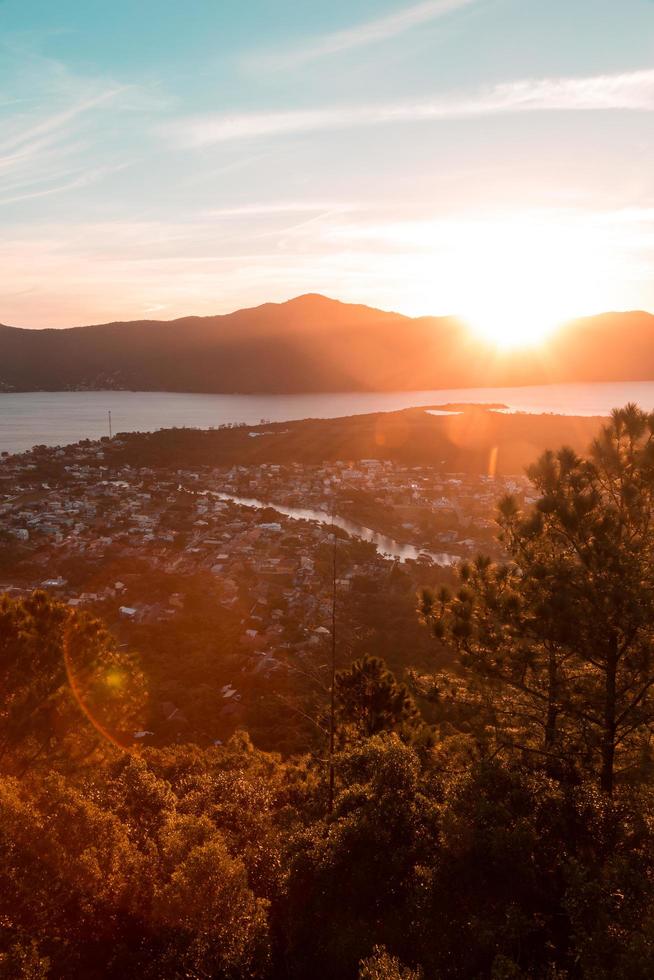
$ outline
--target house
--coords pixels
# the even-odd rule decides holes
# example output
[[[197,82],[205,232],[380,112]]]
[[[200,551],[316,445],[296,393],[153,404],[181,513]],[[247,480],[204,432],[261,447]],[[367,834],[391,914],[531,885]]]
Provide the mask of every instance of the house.
[[[240,695],[234,687],[230,684],[225,684],[221,689],[221,694],[224,700],[228,700],[232,698],[237,701],[240,700]]]

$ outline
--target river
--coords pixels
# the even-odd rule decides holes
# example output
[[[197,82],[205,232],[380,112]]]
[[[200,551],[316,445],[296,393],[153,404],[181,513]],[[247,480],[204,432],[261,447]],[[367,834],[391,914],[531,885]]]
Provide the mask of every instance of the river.
[[[450,566],[462,560],[460,556],[444,553],[433,553],[396,540],[348,519],[334,515],[333,524],[352,536],[357,537],[374,544],[378,552],[383,556],[395,558],[402,562],[417,559],[419,555],[428,555],[436,564]],[[212,492],[212,495],[222,500],[231,501],[241,506],[257,508],[270,508],[281,514],[293,519],[311,521],[327,524],[332,524],[332,515],[325,511],[316,509],[293,507],[267,502],[254,498],[247,498],[220,492]]]

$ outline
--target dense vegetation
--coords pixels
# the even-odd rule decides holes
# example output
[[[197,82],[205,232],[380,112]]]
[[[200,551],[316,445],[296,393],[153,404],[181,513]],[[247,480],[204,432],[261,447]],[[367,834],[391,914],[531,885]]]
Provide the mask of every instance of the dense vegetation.
[[[258,749],[243,731],[222,746],[177,745],[126,752],[127,737],[147,714],[147,681],[133,657],[96,622],[37,593],[23,601],[0,600],[0,665],[4,696],[0,713],[0,977],[366,978],[370,980],[572,978],[644,980],[654,974],[654,799],[650,747],[654,707],[654,580],[654,419],[631,406],[616,413],[585,459],[568,450],[544,456],[530,474],[541,497],[533,511],[522,513],[507,499],[498,514],[509,561],[499,566],[482,558],[463,568],[456,592],[436,588],[421,595],[417,614],[433,636],[434,670],[420,669],[401,685],[373,649],[336,675],[336,752],[331,760],[325,739],[309,752],[283,756]],[[325,726],[325,705],[316,704],[316,725]],[[334,764],[335,794],[330,800],[330,760]],[[412,661],[409,650],[388,661]]]
[[[447,472],[487,475],[492,467],[498,475],[521,473],[546,447],[566,441],[580,453],[598,433],[601,423],[598,418],[570,418],[565,416],[504,414],[468,405],[460,407],[460,414],[435,416],[421,408],[335,419],[313,419],[255,427],[258,431],[270,433],[270,437],[250,439],[251,427],[246,426],[204,431],[195,429],[166,429],[151,433],[122,433],[117,441],[102,443],[107,461],[120,465],[143,465],[155,467],[177,467],[182,459],[185,467],[204,466],[306,463],[315,464],[338,460],[381,459],[408,465],[433,466],[435,461]],[[46,466],[38,473],[47,479]]]

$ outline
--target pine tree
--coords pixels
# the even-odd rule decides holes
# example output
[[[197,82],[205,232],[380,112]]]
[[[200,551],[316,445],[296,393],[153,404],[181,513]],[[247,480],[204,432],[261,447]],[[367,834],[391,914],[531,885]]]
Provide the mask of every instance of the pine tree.
[[[391,731],[416,722],[418,714],[417,709],[406,686],[398,683],[381,658],[366,655],[352,664],[349,669],[339,672],[336,677],[336,689],[338,716],[341,724],[353,726],[360,735],[367,738],[385,731]]]
[[[585,459],[566,448],[544,454],[528,473],[540,497],[534,509],[523,514],[513,497],[502,500],[498,519],[510,562],[495,566],[483,557],[461,569],[462,586],[456,596],[424,594],[421,610],[424,619],[457,649],[461,666],[489,690],[500,720],[513,737],[517,734],[550,759],[568,760],[573,754],[580,766],[598,772],[601,789],[612,794],[617,756],[623,769],[634,768],[636,751],[648,742],[654,718],[654,537],[654,417],[629,404],[614,412]]]

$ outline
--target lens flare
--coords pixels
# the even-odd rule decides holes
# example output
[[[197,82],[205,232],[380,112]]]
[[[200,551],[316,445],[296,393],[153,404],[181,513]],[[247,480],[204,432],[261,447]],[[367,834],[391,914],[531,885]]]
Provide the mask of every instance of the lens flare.
[[[132,731],[143,729],[149,702],[146,679],[135,656],[113,650],[103,642],[104,634],[88,628],[88,624],[70,624],[65,634],[63,647],[65,667],[70,690],[79,708],[96,731],[107,741],[120,750],[134,750]]]

